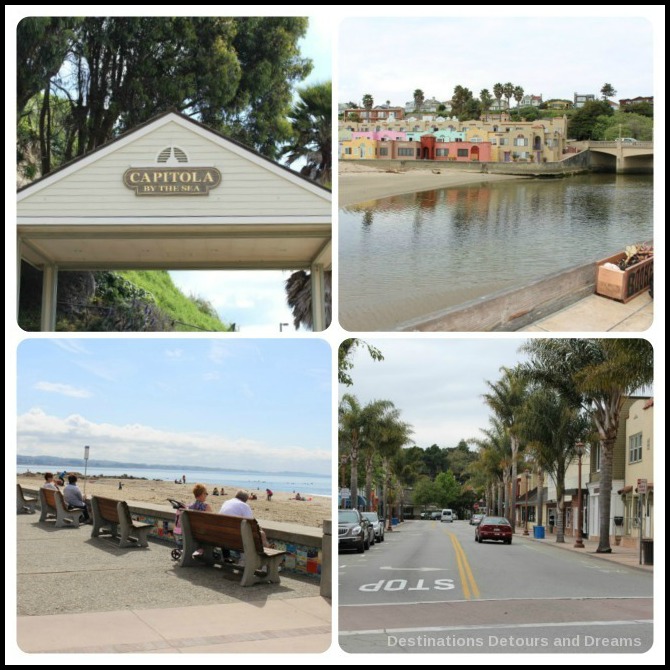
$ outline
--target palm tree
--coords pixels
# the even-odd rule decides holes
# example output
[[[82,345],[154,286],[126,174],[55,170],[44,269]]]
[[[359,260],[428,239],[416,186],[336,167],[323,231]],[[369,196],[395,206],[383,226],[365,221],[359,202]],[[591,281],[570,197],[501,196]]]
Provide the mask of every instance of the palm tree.
[[[299,99],[294,105],[289,117],[293,133],[292,141],[281,151],[289,166],[301,159],[307,162],[299,173],[315,181],[325,184],[332,182],[332,124],[331,120],[332,98],[332,86],[330,81],[299,89]]]
[[[568,467],[576,457],[575,444],[577,440],[586,435],[590,423],[588,417],[554,389],[538,386],[529,396],[522,410],[520,422],[520,431],[528,445],[528,450],[536,467],[550,474],[556,486],[557,514],[557,543],[564,543],[564,510],[565,478]]]
[[[394,408],[384,416],[377,427],[376,440],[377,452],[381,458],[383,475],[382,496],[384,503],[384,513],[387,520],[387,528],[392,531],[390,508],[391,499],[389,492],[392,479],[395,475],[392,466],[403,446],[409,442],[413,430],[410,424],[404,422],[399,419],[399,411]],[[397,497],[402,499],[402,494]]]
[[[503,94],[507,100],[508,110],[510,106],[510,100],[514,93],[515,88],[513,83],[509,82],[503,85]]]
[[[363,438],[361,442],[365,471],[365,489],[366,511],[370,511],[370,504],[373,485],[373,467],[379,456],[378,446],[382,438],[383,432],[388,421],[395,417],[399,416],[399,410],[395,408],[392,402],[379,400],[367,405],[364,411],[367,418]]]
[[[373,96],[370,94],[365,94],[362,99],[363,107],[367,110],[371,110],[374,104]]]
[[[340,456],[345,458],[350,464],[350,488],[352,508],[358,508],[358,463],[361,440],[365,420],[362,407],[356,397],[350,394],[345,394],[341,399],[338,411],[339,417],[339,435],[340,439],[339,448]]]
[[[520,445],[519,434],[519,419],[526,397],[526,383],[520,374],[518,368],[513,369],[502,367],[503,377],[498,381],[494,383],[487,381],[486,383],[490,391],[483,396],[486,403],[496,416],[509,435],[511,448],[511,485],[515,488],[517,477],[517,464]],[[514,533],[515,527],[515,515],[513,509],[509,519]]]
[[[293,315],[293,321],[296,331],[302,326],[313,331],[312,295],[311,280],[310,273],[300,270],[291,274],[285,283],[286,298]],[[325,328],[330,325],[332,317],[332,271],[325,271],[324,276]]]
[[[653,382],[653,349],[645,339],[535,339],[523,345],[522,350],[530,355],[530,361],[521,367],[528,378],[557,390],[574,406],[584,409],[594,425],[600,442],[599,519],[600,532],[598,553],[611,553],[609,536],[612,481],[613,449],[619,427],[621,413],[626,397]]]
[[[496,83],[493,87],[493,92],[494,96],[498,102],[498,108],[500,111],[500,101],[503,95],[504,91],[504,87],[502,83]]]
[[[484,116],[484,120],[488,120],[488,113],[490,109],[493,99],[488,89],[482,89],[480,92],[480,99],[482,110],[482,115]]]
[[[518,107],[523,97],[524,93],[524,89],[520,86],[515,86],[513,92],[513,96],[515,100],[517,103],[517,107]]]
[[[490,428],[480,429],[485,438],[472,438],[468,441],[480,449],[480,461],[486,477],[490,484],[490,505],[487,500],[487,507],[491,508],[495,506],[497,514],[509,517],[510,499],[510,485],[512,465],[512,453],[509,433],[497,418],[490,417]]]
[[[424,92],[420,89],[416,89],[413,94],[414,106],[415,111],[421,111],[421,109],[425,99]]]

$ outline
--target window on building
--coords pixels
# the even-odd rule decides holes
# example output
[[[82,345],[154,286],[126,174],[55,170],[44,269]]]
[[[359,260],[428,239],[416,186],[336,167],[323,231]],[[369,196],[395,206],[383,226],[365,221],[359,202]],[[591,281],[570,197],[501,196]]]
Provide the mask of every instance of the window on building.
[[[388,156],[388,148],[384,147],[383,147],[379,149],[379,155],[382,156]]]
[[[501,146],[505,146],[509,144],[509,138],[502,137],[501,139],[500,137],[500,144]]]
[[[518,136],[514,141],[514,146],[527,146],[528,144],[528,139],[521,136]]]
[[[470,154],[469,153],[468,149],[459,149],[461,148],[457,149],[457,156],[460,157],[466,157]]]
[[[638,462],[642,460],[642,433],[640,432],[629,437],[629,463],[633,463]]]
[[[346,156],[347,155],[351,155],[352,153],[352,149],[350,148],[345,148],[344,152]]]
[[[412,148],[399,148],[398,151],[398,156],[413,156],[414,152]]]
[[[441,156],[445,157],[449,155],[449,149],[447,148],[441,148],[443,149],[438,148],[437,150],[436,148],[436,156]]]

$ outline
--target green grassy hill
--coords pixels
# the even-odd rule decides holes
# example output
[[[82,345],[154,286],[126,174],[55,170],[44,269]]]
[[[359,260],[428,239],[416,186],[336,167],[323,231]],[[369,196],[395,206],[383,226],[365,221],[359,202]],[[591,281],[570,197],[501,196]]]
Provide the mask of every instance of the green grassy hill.
[[[59,272],[58,287],[56,332],[74,332],[205,331],[214,332],[231,331],[231,326],[222,322],[211,304],[203,298],[186,296],[176,287],[167,271],[79,272]],[[22,262],[18,324],[24,331],[39,331],[42,287],[42,272]]]
[[[176,287],[167,271],[123,271],[117,273],[124,278],[152,295],[158,307],[163,311],[175,322],[174,331],[192,331],[196,330],[215,331],[230,331],[230,326],[221,322],[213,307],[205,299],[187,297]]]

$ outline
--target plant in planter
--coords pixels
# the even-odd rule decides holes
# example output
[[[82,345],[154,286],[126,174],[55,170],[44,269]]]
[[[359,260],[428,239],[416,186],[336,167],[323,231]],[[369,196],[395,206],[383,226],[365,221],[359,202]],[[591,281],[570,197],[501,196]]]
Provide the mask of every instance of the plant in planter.
[[[627,302],[652,286],[653,280],[653,246],[642,243],[626,247],[626,251],[597,262],[596,293],[623,302]]]
[[[636,264],[653,256],[653,247],[645,244],[635,245],[627,246],[625,250],[625,257],[620,260],[618,264],[620,270],[624,270]]]

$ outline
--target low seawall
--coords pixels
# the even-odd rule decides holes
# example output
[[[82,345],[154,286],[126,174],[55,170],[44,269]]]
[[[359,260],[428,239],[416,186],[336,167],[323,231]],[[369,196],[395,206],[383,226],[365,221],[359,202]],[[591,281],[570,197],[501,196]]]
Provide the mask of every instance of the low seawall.
[[[415,331],[428,332],[457,332],[516,331],[594,293],[596,280],[596,262],[600,259],[595,260],[535,281],[521,288],[506,290],[403,323],[396,330],[407,332]]]
[[[321,596],[331,597],[332,554],[331,547],[331,520],[325,520],[323,529],[303,526],[298,524],[258,520],[265,532],[268,539],[276,548],[287,552],[281,570],[318,579],[321,583]],[[131,514],[135,520],[145,523],[150,523],[153,527],[149,535],[151,539],[173,547],[177,545],[173,534],[175,510],[170,507],[151,503],[127,500]],[[39,498],[39,489],[24,488],[24,494]]]
[[[589,169],[588,152],[583,152],[558,162],[537,163],[501,162],[482,162],[419,160],[347,160],[346,164],[366,165],[384,171],[408,172],[414,170],[425,170],[450,172],[457,170],[468,172],[478,172],[486,174],[494,174],[520,176],[525,176],[533,178],[542,177],[560,177],[588,173]]]

